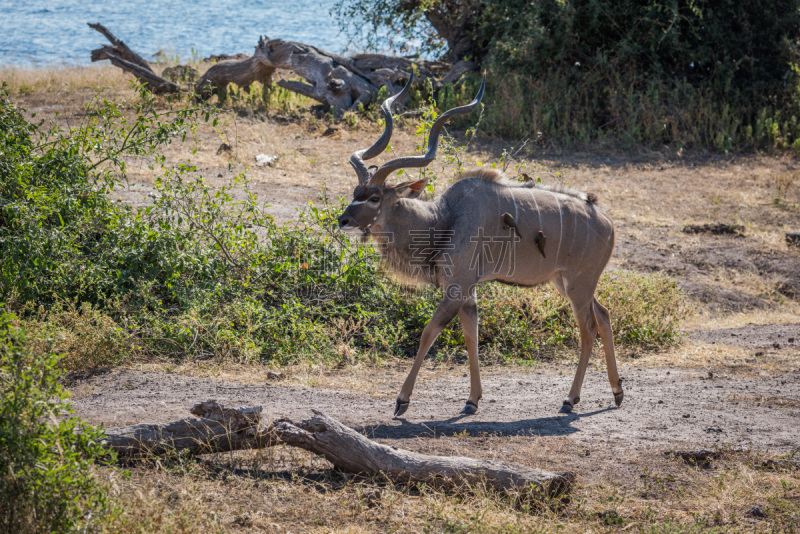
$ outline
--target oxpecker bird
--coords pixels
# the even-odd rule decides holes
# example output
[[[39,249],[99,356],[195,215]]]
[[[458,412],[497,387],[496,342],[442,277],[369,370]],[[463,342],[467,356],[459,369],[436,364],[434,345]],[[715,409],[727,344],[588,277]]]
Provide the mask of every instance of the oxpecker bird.
[[[543,257],[547,258],[546,257],[544,249],[546,242],[546,237],[540,229],[537,234],[535,241],[536,244]]]
[[[515,231],[518,237],[522,237],[517,227],[516,222],[513,216],[507,213],[503,213],[501,217],[502,217],[506,228],[513,228]]]

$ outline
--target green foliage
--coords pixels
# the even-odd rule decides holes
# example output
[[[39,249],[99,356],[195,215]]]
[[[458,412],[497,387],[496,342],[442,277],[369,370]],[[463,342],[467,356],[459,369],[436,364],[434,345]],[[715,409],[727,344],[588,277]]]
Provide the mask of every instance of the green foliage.
[[[588,143],[598,139],[615,139],[629,146],[640,144],[664,144],[712,148],[721,152],[737,148],[795,148],[800,145],[800,79],[797,66],[800,62],[800,1],[744,2],[733,0],[535,0],[489,0],[412,2],[343,0],[336,5],[341,26],[387,28],[389,34],[409,33],[429,20],[449,36],[465,34],[470,40],[469,54],[491,72],[485,100],[487,107],[483,130],[491,134],[535,138],[541,133],[544,142]],[[470,15],[456,20],[463,27],[454,27],[439,15],[450,12]]]
[[[112,457],[99,444],[101,431],[67,415],[72,412],[66,401],[68,394],[58,383],[58,355],[28,351],[25,332],[14,326],[16,318],[2,311],[0,315],[0,532],[70,532],[88,528],[110,510],[105,491],[92,476],[92,464]]]
[[[515,359],[537,359],[548,347],[563,346],[577,347],[581,338],[569,304],[550,286],[533,289],[493,285],[479,286],[480,342],[500,355]],[[619,271],[602,275],[598,285],[597,299],[610,310],[615,343],[627,347],[655,349],[678,342],[677,326],[689,314],[684,298],[674,281],[662,274],[646,275],[630,271]],[[463,343],[459,332],[454,341]]]
[[[0,254],[0,293],[4,299],[49,304],[61,299],[102,304],[112,296],[127,293],[140,281],[160,279],[168,288],[188,262],[192,268],[204,268],[185,255],[168,254],[180,236],[174,228],[164,227],[153,220],[145,221],[146,212],[134,214],[131,208],[113,203],[107,195],[124,177],[126,156],[145,157],[177,137],[184,140],[200,116],[210,121],[209,113],[199,108],[186,107],[157,113],[152,97],[142,91],[142,100],[134,107],[135,118],[131,122],[117,104],[107,101],[93,103],[86,109],[88,117],[80,127],[67,132],[28,123],[10,101],[4,88],[0,93]],[[163,156],[156,158],[163,164]]]
[[[687,0],[573,0],[569,2],[503,0],[487,2],[481,14],[481,38],[491,42],[489,56],[506,68],[538,77],[557,72],[568,74],[573,84],[580,85],[589,81],[594,70],[631,76],[631,81],[642,82],[647,75],[663,80],[678,78],[694,84],[710,84],[714,91],[739,92],[746,98],[760,98],[782,87],[791,62],[797,60],[797,52],[785,39],[797,38],[800,2],[792,1],[759,3],[730,0],[703,1]]]
[[[218,92],[218,100],[220,105],[228,101],[234,108],[244,108],[257,110],[272,114],[282,113],[291,116],[295,116],[306,109],[311,107],[316,102],[304,96],[275,84],[265,85],[259,82],[255,82],[245,89],[232,83],[228,85],[227,90]]]
[[[331,9],[331,13],[338,21],[340,31],[348,35],[350,41],[356,42],[368,50],[379,51],[388,43],[390,48],[400,53],[409,54],[415,47],[424,53],[442,53],[445,44],[443,39],[426,21],[424,16],[426,11],[435,10],[442,2],[434,0],[403,2],[396,0],[337,0]]]
[[[680,322],[691,314],[689,306],[675,280],[663,273],[643,274],[631,271],[619,271],[611,273],[606,273],[601,277],[596,295],[597,300],[610,310],[613,328],[616,342],[623,345],[652,349],[678,342],[677,332]]]

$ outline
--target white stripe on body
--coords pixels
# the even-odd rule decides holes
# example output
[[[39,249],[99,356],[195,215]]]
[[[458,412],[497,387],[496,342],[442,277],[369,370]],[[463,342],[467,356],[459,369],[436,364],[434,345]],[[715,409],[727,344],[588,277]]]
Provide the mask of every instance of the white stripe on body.
[[[591,227],[590,223],[590,219],[587,212],[585,219],[586,223],[586,231],[585,229],[586,238],[581,256],[581,261],[585,258],[589,245],[589,234]]]
[[[559,259],[561,244],[563,239],[563,216],[562,212],[561,205],[558,200],[557,194],[553,192],[553,195],[556,201],[558,208],[560,224],[559,242],[555,259],[556,267]]]
[[[542,221],[540,211],[538,204],[538,202],[536,201],[534,189],[530,189],[534,203],[536,208],[538,220],[539,222],[539,230],[542,230]]]
[[[514,207],[514,218],[518,225],[517,216],[518,218],[518,210],[514,195],[514,190],[513,188],[509,188],[509,190],[511,194],[512,200]]]

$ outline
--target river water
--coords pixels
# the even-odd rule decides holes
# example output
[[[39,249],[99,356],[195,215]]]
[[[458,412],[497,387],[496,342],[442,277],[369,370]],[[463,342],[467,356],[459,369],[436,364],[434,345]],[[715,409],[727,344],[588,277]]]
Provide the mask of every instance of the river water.
[[[252,53],[260,35],[297,41],[335,52],[343,52],[347,47],[347,38],[340,33],[330,10],[336,0],[267,0],[194,2],[187,0],[96,1],[92,0],[36,0],[22,1],[0,0],[0,65],[34,66],[90,64],[90,51],[107,42],[103,36],[87,26],[87,22],[99,22],[146,59],[151,60],[150,54],[162,50],[170,56],[177,55],[183,59],[214,54]]]

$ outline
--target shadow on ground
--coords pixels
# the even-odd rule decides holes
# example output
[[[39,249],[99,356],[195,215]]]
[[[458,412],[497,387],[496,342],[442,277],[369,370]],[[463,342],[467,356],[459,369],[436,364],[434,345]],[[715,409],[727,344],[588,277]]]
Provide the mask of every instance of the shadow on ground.
[[[520,435],[543,436],[563,436],[572,434],[580,430],[571,425],[578,420],[607,412],[616,409],[609,407],[586,413],[572,413],[551,417],[547,417],[510,421],[470,421],[471,416],[461,415],[444,420],[434,420],[422,422],[410,422],[403,418],[394,420],[400,422],[400,426],[392,425],[364,426],[355,429],[361,433],[374,439],[438,438],[447,435],[465,433],[472,435],[488,434],[494,436],[511,436]]]

